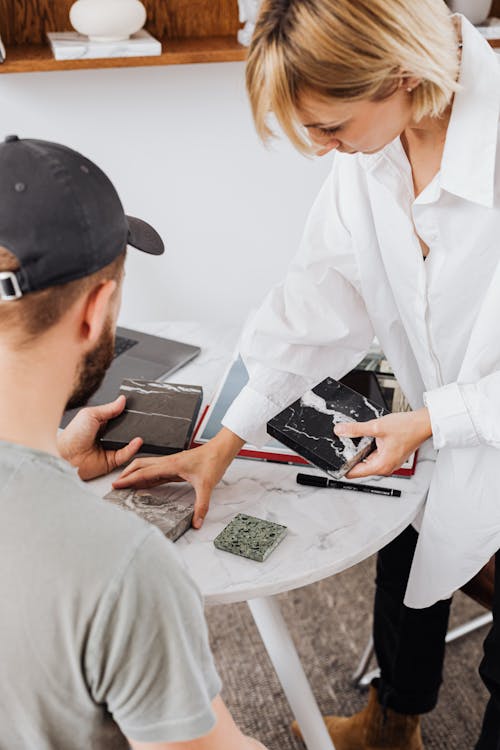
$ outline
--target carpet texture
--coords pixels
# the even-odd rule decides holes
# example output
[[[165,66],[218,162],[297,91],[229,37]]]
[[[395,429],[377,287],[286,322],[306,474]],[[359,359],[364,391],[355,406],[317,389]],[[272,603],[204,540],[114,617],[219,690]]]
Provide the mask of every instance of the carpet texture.
[[[375,557],[351,569],[318,583],[279,596],[280,605],[321,711],[325,713],[352,714],[365,705],[366,693],[352,686],[352,674],[370,635],[374,586]],[[247,605],[243,604],[210,606],[206,610],[213,652],[223,684],[222,694],[236,721],[247,734],[257,737],[270,750],[303,750],[303,744],[292,736],[289,728],[293,716],[263,645]],[[486,627],[447,645],[444,678],[438,708],[423,717],[422,731],[426,750],[472,750],[479,734],[487,693],[476,671],[482,656],[482,643],[487,632]],[[486,611],[460,593],[454,596],[450,627],[461,624]]]

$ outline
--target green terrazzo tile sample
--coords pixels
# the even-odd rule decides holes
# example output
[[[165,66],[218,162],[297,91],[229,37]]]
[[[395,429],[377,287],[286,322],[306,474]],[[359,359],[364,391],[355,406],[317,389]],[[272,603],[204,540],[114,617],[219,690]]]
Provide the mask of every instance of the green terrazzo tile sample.
[[[234,518],[215,539],[215,548],[261,562],[265,561],[286,535],[287,527],[279,524],[243,514],[237,514]]]

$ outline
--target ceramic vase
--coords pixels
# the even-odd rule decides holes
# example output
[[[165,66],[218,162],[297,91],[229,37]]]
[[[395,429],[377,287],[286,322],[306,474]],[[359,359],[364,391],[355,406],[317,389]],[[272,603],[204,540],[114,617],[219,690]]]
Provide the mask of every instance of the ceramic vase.
[[[80,33],[89,37],[91,41],[111,42],[127,40],[131,34],[135,33],[143,27],[146,20],[146,11],[144,5],[138,0],[77,0],[70,9],[70,20],[73,27]]]
[[[237,36],[239,43],[245,46],[249,46],[255,27],[255,23],[257,18],[260,4],[260,0],[238,0],[239,10],[239,21],[245,23],[245,27],[238,31]]]
[[[453,12],[460,13],[466,17],[474,24],[480,24],[486,20],[490,12],[492,4],[492,0],[448,0],[448,5]]]

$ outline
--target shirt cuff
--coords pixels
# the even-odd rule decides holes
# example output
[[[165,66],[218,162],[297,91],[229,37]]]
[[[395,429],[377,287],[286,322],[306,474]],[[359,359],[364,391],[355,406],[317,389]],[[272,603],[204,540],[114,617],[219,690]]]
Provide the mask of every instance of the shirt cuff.
[[[424,393],[424,404],[428,408],[432,427],[434,448],[438,450],[444,447],[468,447],[478,445],[480,441],[463,396],[460,385],[456,383],[451,383],[442,387]]]
[[[267,421],[280,412],[284,407],[266,397],[247,385],[242,390],[231,405],[222,420],[222,425],[230,430],[247,443],[261,448],[270,438],[266,430]]]

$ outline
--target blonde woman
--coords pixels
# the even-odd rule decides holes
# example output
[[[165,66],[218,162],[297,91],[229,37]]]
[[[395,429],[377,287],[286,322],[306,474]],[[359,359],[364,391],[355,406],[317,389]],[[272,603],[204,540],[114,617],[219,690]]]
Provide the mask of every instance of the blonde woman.
[[[348,476],[388,475],[429,437],[439,453],[424,513],[378,556],[373,635],[382,677],[371,689],[368,708],[351,719],[327,718],[337,750],[422,749],[418,715],[435,707],[440,683],[450,601],[454,591],[472,577],[500,547],[500,494],[497,480],[500,439],[500,207],[499,131],[500,75],[495,54],[470,23],[460,16],[452,17],[442,0],[264,0],[249,52],[247,82],[257,130],[265,140],[271,135],[268,116],[272,112],[287,136],[300,150],[321,156],[336,151],[331,172],[312,209],[298,253],[283,282],[272,289],[242,336],[241,351],[250,374],[249,384],[230,407],[219,435],[204,447],[166,458],[133,461],[118,486],[147,486],[181,478],[192,482],[198,495],[194,525],[200,527],[214,487],[244,441],[263,442],[267,420],[327,374],[339,378],[359,362],[376,334],[414,411],[352,426],[336,427],[339,435],[375,435],[378,449]],[[480,672],[491,694],[477,750],[500,747],[500,634],[498,630],[499,591],[494,606],[494,626],[486,641]]]

